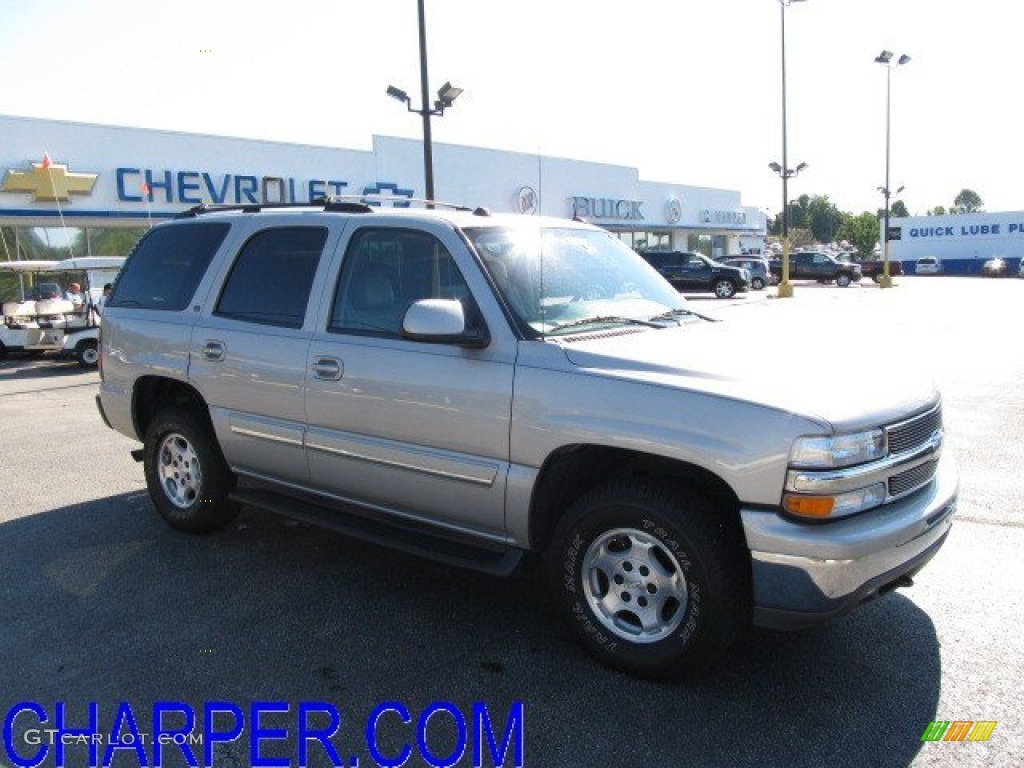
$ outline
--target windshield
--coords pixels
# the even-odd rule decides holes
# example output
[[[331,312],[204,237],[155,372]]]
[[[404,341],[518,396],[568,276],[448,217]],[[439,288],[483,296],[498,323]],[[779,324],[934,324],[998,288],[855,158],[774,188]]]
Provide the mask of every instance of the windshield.
[[[606,231],[569,228],[524,228],[489,228],[467,229],[466,233],[521,327],[536,336],[569,334],[601,326],[636,323],[645,324],[652,318],[663,318],[685,313],[685,300],[650,266],[616,237]]]

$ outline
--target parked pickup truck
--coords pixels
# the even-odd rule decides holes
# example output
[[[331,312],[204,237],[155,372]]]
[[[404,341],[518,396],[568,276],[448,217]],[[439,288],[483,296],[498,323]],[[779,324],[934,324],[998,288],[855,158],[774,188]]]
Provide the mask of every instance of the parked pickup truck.
[[[199,207],[149,230],[131,254],[104,310],[98,406],[107,425],[135,440],[153,507],[171,528],[198,535],[230,524],[243,506],[256,507],[466,569],[508,576],[526,559],[544,567],[553,604],[586,648],[603,662],[637,675],[660,678],[703,667],[749,624],[794,629],[826,620],[903,585],[940,549],[951,527],[957,496],[957,472],[943,446],[942,404],[934,386],[888,360],[885,388],[877,388],[878,368],[835,354],[826,365],[778,365],[777,349],[691,311],[685,298],[615,235],[586,223],[536,216],[491,215],[487,210],[391,209],[332,199],[315,205]],[[404,597],[381,610],[406,610],[421,586],[406,583]],[[326,577],[309,594],[358,588]],[[236,575],[202,588],[230,591],[249,577]],[[865,634],[886,637],[905,629],[897,623]],[[183,590],[195,590],[185,569],[175,576]],[[383,562],[376,577],[393,583],[395,573]],[[438,622],[465,620],[450,605]]]
[[[861,267],[862,276],[871,279],[875,282],[879,282],[882,274],[884,274],[884,260],[864,260],[855,262]],[[903,274],[902,263],[897,260],[890,259],[889,264],[889,272],[890,276],[898,276]]]
[[[802,251],[790,254],[789,260],[790,264],[789,276],[791,280],[815,280],[821,282],[828,282],[833,281],[842,288],[861,280],[862,276],[860,265],[853,263],[841,262],[831,255],[823,252],[813,251]],[[781,257],[771,262],[772,273],[781,278]]]

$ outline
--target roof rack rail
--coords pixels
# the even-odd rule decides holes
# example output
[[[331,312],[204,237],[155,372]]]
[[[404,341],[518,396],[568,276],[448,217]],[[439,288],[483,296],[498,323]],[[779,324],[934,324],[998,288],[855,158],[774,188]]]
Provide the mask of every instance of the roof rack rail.
[[[268,210],[277,210],[299,208],[322,207],[324,211],[331,212],[356,213],[368,213],[373,212],[373,208],[365,204],[338,201],[331,198],[318,198],[308,202],[293,202],[230,204],[211,204],[203,203],[182,211],[175,215],[175,219],[193,218],[210,213],[221,212],[239,211],[245,213],[256,213]]]
[[[410,203],[416,203],[426,207],[444,208],[459,211],[474,211],[468,206],[423,198],[397,196],[381,193],[365,193],[360,195],[356,194],[346,195],[334,195],[323,198],[328,201],[345,202],[350,202],[354,201],[362,204],[377,207],[383,202],[393,203],[393,207],[410,207]]]
[[[479,216],[487,216],[491,214],[487,208],[479,207],[475,209],[462,205],[421,198],[410,198],[371,193],[366,193],[361,195],[335,195],[319,197],[307,202],[278,202],[231,204],[215,204],[201,203],[176,214],[174,218],[178,219],[193,218],[212,213],[238,211],[245,213],[257,213],[262,211],[300,208],[321,207],[326,212],[351,213],[370,213],[380,208],[382,201],[391,201],[396,203],[395,207],[408,207],[412,202],[427,207],[443,208],[457,211],[470,212]]]

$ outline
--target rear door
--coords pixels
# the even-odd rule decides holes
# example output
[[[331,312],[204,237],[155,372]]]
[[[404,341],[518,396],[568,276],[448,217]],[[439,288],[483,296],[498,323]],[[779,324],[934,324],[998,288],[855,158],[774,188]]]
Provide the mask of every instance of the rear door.
[[[812,254],[808,253],[797,253],[790,256],[791,278],[797,278],[806,279],[814,277],[813,269],[811,265]]]
[[[234,259],[227,262],[218,285],[223,286],[210,300],[210,308],[193,328],[190,356],[190,377],[206,398],[217,435],[228,463],[241,473],[299,484],[307,482],[309,476],[304,447],[304,385],[314,306],[309,299],[318,274],[328,266],[324,253],[330,253],[338,241],[343,221],[300,225],[295,217],[277,217],[277,221],[262,221],[251,230]]]
[[[683,284],[680,273],[680,267],[683,254],[676,252],[665,252],[663,253],[654,252],[645,254],[645,259],[667,280],[676,288],[681,288]]]
[[[685,290],[696,291],[708,290],[711,283],[711,268],[698,253],[684,253],[681,260],[679,273],[682,286]]]

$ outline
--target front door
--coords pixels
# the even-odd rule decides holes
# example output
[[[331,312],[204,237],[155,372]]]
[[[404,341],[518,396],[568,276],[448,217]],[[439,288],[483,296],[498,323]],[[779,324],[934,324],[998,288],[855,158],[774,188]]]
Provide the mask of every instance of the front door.
[[[504,533],[504,496],[509,455],[509,431],[515,349],[496,345],[481,350],[403,339],[400,332],[403,315],[412,302],[425,298],[460,299],[469,323],[483,323],[453,252],[459,253],[464,267],[475,269],[467,249],[451,231],[434,233],[379,224],[357,228],[349,240],[330,302],[330,312],[309,347],[306,446],[313,486],[389,514],[415,518],[453,528],[501,537]]]

